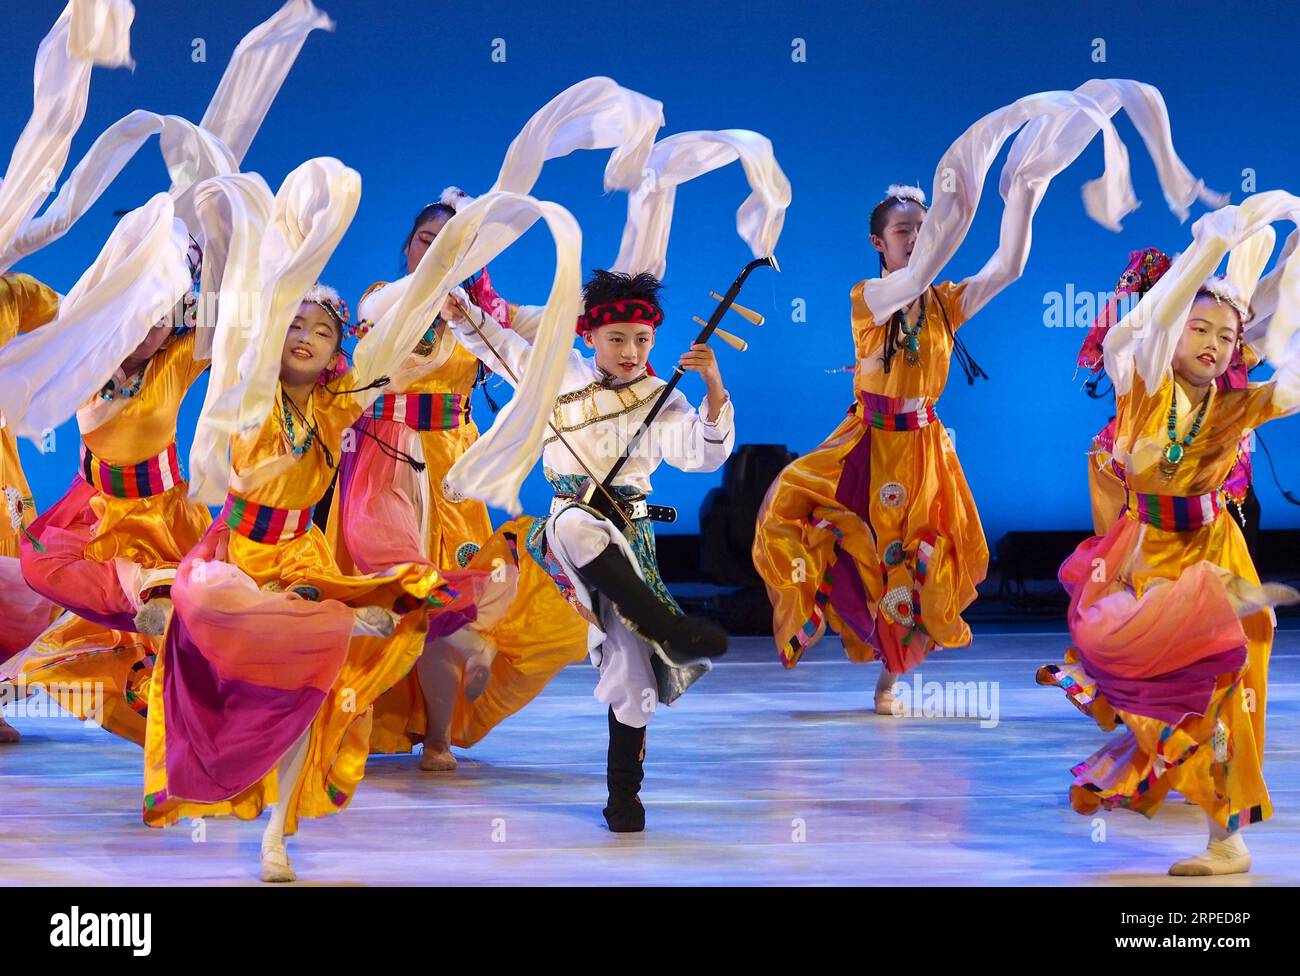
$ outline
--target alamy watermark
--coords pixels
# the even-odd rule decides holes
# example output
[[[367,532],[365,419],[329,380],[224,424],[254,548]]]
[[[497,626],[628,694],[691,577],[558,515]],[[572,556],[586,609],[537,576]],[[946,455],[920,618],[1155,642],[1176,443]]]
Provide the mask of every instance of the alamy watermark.
[[[999,723],[999,704],[1000,698],[999,681],[925,681],[917,670],[909,677],[903,677],[894,685],[892,711],[897,717],[952,718],[979,718],[981,728],[995,728]]]
[[[105,695],[103,681],[40,682],[0,682],[0,713],[7,719],[56,718],[72,718],[89,727],[103,727]]]

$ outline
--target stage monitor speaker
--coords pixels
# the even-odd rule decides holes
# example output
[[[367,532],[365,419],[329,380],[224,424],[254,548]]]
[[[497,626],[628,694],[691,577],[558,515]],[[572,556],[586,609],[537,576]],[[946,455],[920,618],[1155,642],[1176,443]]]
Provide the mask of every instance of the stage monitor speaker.
[[[759,510],[766,492],[782,470],[798,456],[783,445],[765,444],[740,445],[724,465],[722,487],[711,490],[705,497],[700,508],[701,548],[701,566],[706,576],[718,585],[761,588],[762,581],[753,566],[751,553]]]

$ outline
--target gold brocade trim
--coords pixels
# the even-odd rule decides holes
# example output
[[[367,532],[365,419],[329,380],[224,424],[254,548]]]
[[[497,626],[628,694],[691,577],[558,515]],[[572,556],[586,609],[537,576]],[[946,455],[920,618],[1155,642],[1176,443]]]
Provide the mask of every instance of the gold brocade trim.
[[[653,385],[643,396],[636,394],[635,389],[643,380],[624,387],[612,388],[596,382],[576,391],[558,397],[554,408],[552,426],[561,434],[580,430],[602,421],[614,419],[627,414],[652,401],[659,392],[659,386]],[[622,409],[606,414],[596,413],[595,395],[601,391],[614,393],[619,399]],[[562,406],[583,401],[581,422],[569,425],[563,423]],[[544,440],[544,445],[558,440],[557,434],[553,433]]]

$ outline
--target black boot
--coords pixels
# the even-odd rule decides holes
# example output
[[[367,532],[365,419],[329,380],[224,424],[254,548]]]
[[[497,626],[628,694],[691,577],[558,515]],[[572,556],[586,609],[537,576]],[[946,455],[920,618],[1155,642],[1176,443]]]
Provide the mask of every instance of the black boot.
[[[617,546],[610,544],[595,559],[576,569],[583,582],[614,603],[624,617],[632,623],[642,635],[658,644],[672,665],[681,666],[703,659],[722,656],[727,648],[727,632],[704,618],[678,615],[662,602],[639,576]]]
[[[645,811],[638,795],[643,778],[643,764],[645,753],[646,729],[627,726],[617,720],[611,707],[608,712],[609,738],[607,761],[608,801],[603,813],[611,832],[639,832],[645,829]]]

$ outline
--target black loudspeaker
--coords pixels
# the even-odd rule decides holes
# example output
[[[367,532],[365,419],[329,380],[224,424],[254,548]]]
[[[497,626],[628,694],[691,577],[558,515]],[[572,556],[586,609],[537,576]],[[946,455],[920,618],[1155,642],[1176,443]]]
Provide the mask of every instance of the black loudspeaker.
[[[761,589],[762,581],[753,567],[751,552],[758,513],[767,490],[781,471],[798,456],[783,445],[763,444],[740,445],[724,465],[722,487],[711,490],[703,500],[699,516],[701,536],[701,568],[707,578],[719,585]]]
[[[998,542],[996,548],[996,565],[1001,579],[999,596],[1005,599],[1026,593],[1026,581],[1037,580],[1054,580],[1061,565],[1073,552],[1082,541],[1092,535],[1088,530],[1071,531],[1014,531],[1006,533]]]

